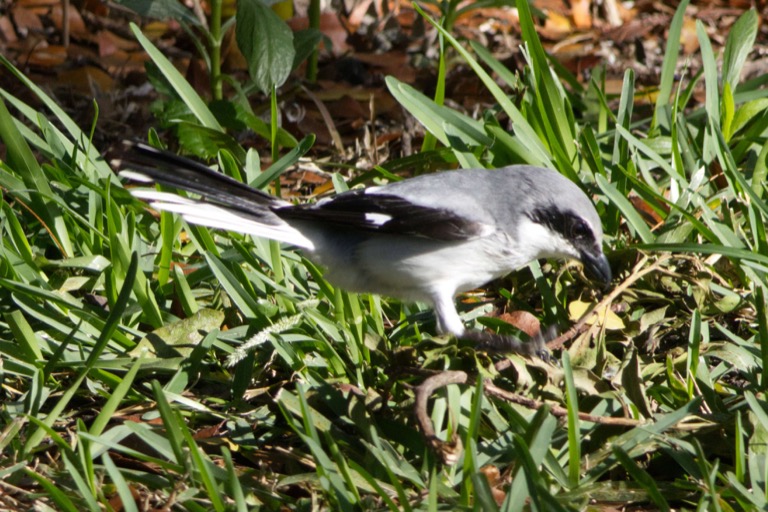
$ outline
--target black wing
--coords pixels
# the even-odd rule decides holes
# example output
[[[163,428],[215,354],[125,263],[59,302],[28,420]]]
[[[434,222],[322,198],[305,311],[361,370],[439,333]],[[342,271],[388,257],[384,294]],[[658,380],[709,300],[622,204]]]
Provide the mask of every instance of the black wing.
[[[379,232],[423,237],[437,240],[450,241],[468,240],[488,233],[489,225],[462,216],[447,209],[435,208],[416,204],[400,196],[390,194],[368,193],[364,190],[354,190],[316,204],[272,209],[279,216],[286,219],[320,221],[345,227]]]

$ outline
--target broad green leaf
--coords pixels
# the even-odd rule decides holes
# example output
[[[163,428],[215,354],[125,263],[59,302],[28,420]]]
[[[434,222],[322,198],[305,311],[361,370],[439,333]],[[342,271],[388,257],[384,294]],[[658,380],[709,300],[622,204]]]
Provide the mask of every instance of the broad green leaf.
[[[288,77],[292,69],[296,52],[294,48],[294,36],[287,24],[268,6],[260,0],[238,0],[237,5],[237,14],[236,37],[238,46],[248,62],[249,73],[254,82],[263,93],[269,94],[273,87],[280,87]]]

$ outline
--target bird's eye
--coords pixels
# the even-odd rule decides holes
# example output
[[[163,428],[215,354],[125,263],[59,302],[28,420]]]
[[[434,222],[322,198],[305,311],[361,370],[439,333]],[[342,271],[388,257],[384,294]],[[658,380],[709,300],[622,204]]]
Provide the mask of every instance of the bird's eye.
[[[590,233],[589,227],[583,220],[575,219],[571,227],[571,234],[574,239],[583,239],[588,237]]]

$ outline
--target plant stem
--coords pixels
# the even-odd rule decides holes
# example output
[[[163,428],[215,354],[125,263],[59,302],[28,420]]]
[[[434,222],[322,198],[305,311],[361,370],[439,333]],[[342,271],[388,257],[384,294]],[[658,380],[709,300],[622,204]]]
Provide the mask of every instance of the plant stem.
[[[210,75],[213,100],[221,100],[223,97],[221,74],[221,56],[222,36],[221,32],[222,24],[222,8],[223,0],[211,0],[211,7],[210,34]]]
[[[321,11],[320,4],[320,0],[310,0],[309,10],[308,11],[309,25],[310,29],[320,30],[320,15]],[[319,49],[315,47],[310,56],[307,62],[306,77],[309,82],[315,82],[317,77]]]

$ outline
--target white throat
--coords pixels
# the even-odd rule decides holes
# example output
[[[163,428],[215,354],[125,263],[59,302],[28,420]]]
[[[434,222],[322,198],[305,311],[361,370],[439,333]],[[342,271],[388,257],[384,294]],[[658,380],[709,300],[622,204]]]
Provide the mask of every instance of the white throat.
[[[526,217],[518,224],[517,237],[520,247],[525,247],[531,260],[543,258],[560,258],[565,257],[578,258],[579,254],[572,244],[564,238],[558,233],[539,223],[534,222]]]

